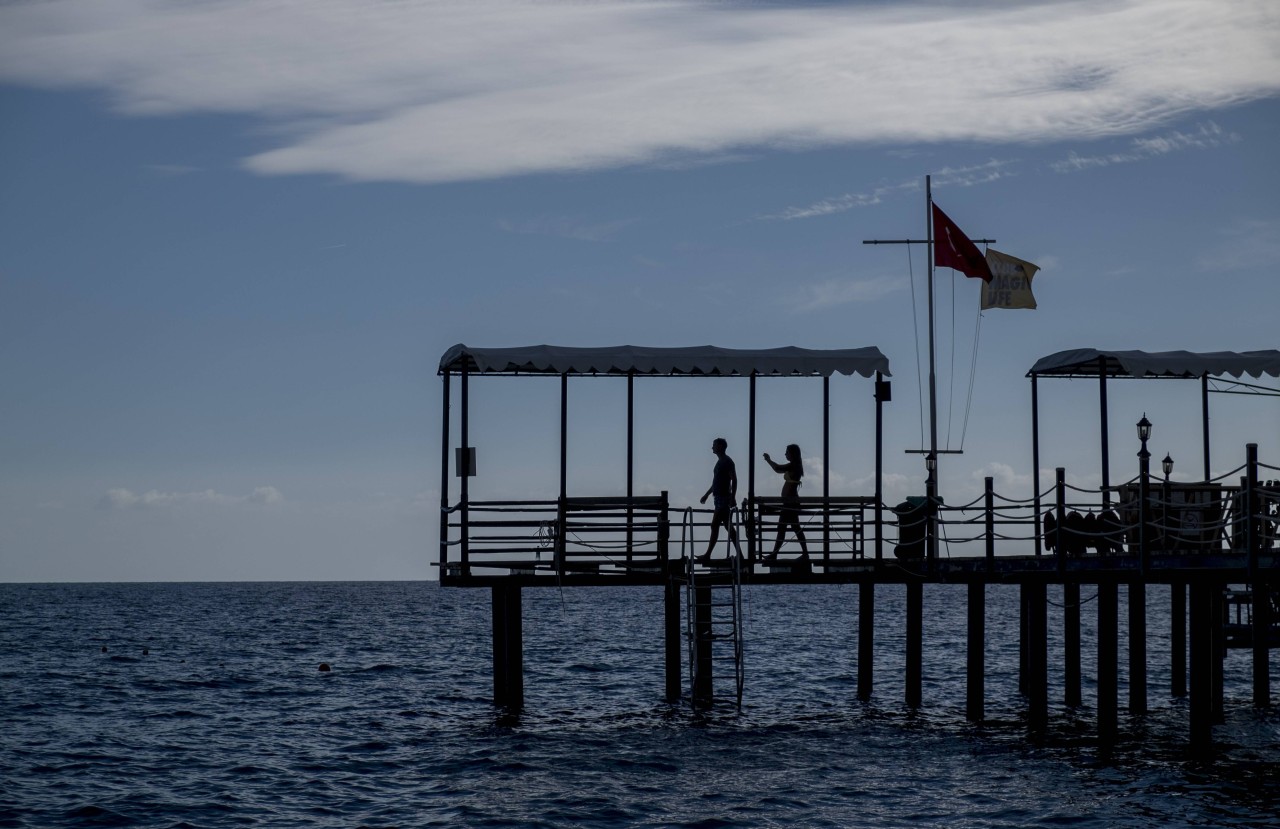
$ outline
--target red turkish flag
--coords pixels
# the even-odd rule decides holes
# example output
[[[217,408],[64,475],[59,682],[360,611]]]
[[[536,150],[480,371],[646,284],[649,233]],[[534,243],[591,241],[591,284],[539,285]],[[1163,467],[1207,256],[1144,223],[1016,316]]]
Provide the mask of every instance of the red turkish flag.
[[[986,259],[976,246],[936,204],[932,204],[935,263],[937,267],[950,267],[963,273],[969,277],[982,279],[989,283],[993,276]]]

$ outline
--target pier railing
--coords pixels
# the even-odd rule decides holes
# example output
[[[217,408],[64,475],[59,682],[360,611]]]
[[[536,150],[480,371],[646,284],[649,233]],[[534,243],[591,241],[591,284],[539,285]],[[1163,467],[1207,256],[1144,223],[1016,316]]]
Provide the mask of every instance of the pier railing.
[[[1066,483],[1065,469],[1058,468],[1054,485],[1030,498],[1016,498],[996,491],[988,478],[982,494],[965,504],[928,503],[919,498],[889,506],[870,496],[816,496],[790,500],[759,496],[734,510],[735,529],[749,565],[769,564],[781,519],[786,533],[779,563],[796,562],[802,551],[793,530],[797,522],[805,533],[808,561],[821,575],[885,560],[926,558],[928,532],[936,532],[938,557],[950,559],[1016,556],[1047,556],[1065,559],[1092,556],[1136,559],[1144,572],[1154,556],[1246,555],[1249,571],[1256,571],[1259,556],[1280,549],[1280,469],[1258,462],[1252,447],[1246,464],[1206,482],[1133,479],[1107,488],[1086,489]],[[667,494],[637,497],[573,497],[536,501],[469,501],[443,511],[440,565],[443,578],[477,575],[586,575],[646,581],[664,580],[681,551],[670,544],[672,508]],[[702,552],[708,543],[712,509],[685,508],[691,518],[685,548]],[[716,555],[726,555],[727,539],[723,536]]]

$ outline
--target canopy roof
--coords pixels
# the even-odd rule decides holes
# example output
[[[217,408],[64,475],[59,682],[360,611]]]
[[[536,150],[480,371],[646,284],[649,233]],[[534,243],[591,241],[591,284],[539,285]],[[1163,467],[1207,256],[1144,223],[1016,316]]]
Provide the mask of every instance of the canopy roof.
[[[447,350],[440,360],[439,373],[534,374],[566,374],[579,375],[602,374],[745,376],[752,374],[779,376],[829,376],[833,374],[872,376],[878,371],[890,376],[888,360],[876,347],[829,350],[814,350],[788,346],[770,349],[730,349],[711,346],[668,348],[632,346],[586,348],[543,345],[512,348],[473,348],[459,343]]]
[[[1102,370],[1110,377],[1158,377],[1193,378],[1208,375],[1230,374],[1239,378],[1243,373],[1259,378],[1264,374],[1280,377],[1280,350],[1265,350],[1242,352],[1217,352],[1197,353],[1185,351],[1156,352],[1132,351],[1106,351],[1091,349],[1076,349],[1059,352],[1042,358],[1030,369],[1027,376],[1056,377],[1097,377]]]

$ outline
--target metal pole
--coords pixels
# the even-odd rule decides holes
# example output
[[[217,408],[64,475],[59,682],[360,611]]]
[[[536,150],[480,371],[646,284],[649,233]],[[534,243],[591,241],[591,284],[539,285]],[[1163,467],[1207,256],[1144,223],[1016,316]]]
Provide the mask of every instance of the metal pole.
[[[876,532],[875,545],[875,556],[877,563],[882,559],[883,551],[883,490],[882,486],[883,470],[883,380],[882,373],[878,370],[876,374],[875,411],[875,528]]]
[[[1039,473],[1040,461],[1039,438],[1038,395],[1037,376],[1033,374],[1031,378],[1032,410],[1032,442],[1033,464],[1032,478],[1034,511],[1035,556],[1040,556],[1042,552],[1042,523],[1040,511],[1041,505],[1039,486]]]
[[[830,494],[829,490],[830,478],[830,379],[829,375],[822,378],[823,396],[823,527],[823,563],[829,561],[830,553]]]
[[[1100,385],[1099,389],[1101,452],[1102,498],[1104,509],[1110,507],[1110,495],[1109,427],[1107,388],[1106,357],[1099,357],[1099,369]]]
[[[449,513],[449,474],[450,400],[451,380],[447,371],[442,375],[443,387],[442,417],[440,505],[439,524],[439,576],[444,580],[447,560]]]
[[[1204,479],[1207,483],[1212,478],[1210,459],[1209,404],[1208,374],[1204,372],[1201,376],[1202,420],[1202,435],[1203,451]]]
[[[469,451],[469,372],[467,366],[464,364],[461,376],[460,440],[462,445],[463,458],[460,467],[461,476],[460,489],[461,511],[461,564],[463,574],[469,574]]]
[[[934,245],[934,230],[932,220],[931,177],[926,175],[926,216],[928,232],[927,258],[928,262],[928,292],[929,363],[930,441],[930,457],[935,458],[934,469],[930,470],[926,482],[927,516],[927,554],[931,566],[936,560],[937,552],[936,537],[937,533],[936,516],[937,474],[936,462],[937,454],[937,420],[935,350],[934,272],[935,268]]]
[[[752,562],[756,560],[757,552],[755,548],[757,536],[760,532],[755,511],[755,468],[756,446],[757,394],[757,374],[753,370],[749,377],[749,425],[747,470],[748,468],[747,518],[746,522],[748,533],[748,560]]]
[[[559,496],[562,501],[567,497],[567,435],[568,373],[560,375],[561,382],[560,397],[560,435],[559,458]]]
[[[627,477],[626,485],[627,511],[626,546],[628,563],[632,562],[633,552],[633,537],[634,511],[632,502],[634,493],[634,370],[629,370],[627,376],[627,415],[626,419],[627,439],[626,459]]]

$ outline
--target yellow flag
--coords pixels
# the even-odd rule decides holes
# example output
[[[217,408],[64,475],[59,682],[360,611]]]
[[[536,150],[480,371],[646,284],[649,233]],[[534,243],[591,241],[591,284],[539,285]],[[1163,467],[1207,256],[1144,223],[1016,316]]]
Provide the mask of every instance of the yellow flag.
[[[993,275],[992,281],[982,284],[981,308],[1034,309],[1038,306],[1032,293],[1032,280],[1039,267],[1034,264],[988,248],[986,255],[987,262]]]

